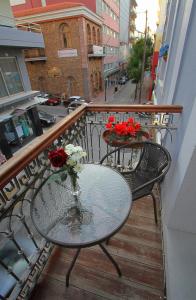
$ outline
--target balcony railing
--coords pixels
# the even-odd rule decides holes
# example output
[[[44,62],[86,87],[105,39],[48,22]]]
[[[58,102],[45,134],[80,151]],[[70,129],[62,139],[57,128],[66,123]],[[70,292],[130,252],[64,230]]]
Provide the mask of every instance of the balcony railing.
[[[48,150],[52,145],[56,145],[60,146],[64,143],[73,143],[77,145],[81,145],[87,153],[86,162],[92,162],[97,163],[112,148],[104,142],[102,135],[109,115],[114,115],[118,121],[126,120],[129,117],[133,117],[141,123],[148,130],[154,139],[159,139],[162,143],[168,134],[172,140],[174,137],[180,121],[180,114],[183,108],[179,106],[127,105],[104,105],[87,106],[83,105],[58,123],[53,128],[43,135],[35,139],[33,143],[27,148],[17,154],[1,166],[0,183],[1,190],[0,195],[0,242],[1,246],[0,259],[0,299],[25,299],[33,288],[51,252],[52,245],[43,239],[36,231],[32,224],[30,216],[30,205],[32,197],[43,181],[50,173],[50,167],[47,155]],[[106,163],[119,168],[132,168],[136,162],[138,157],[137,153],[138,149],[132,149],[132,159],[126,160],[126,151],[120,159],[120,165],[115,156],[111,157]]]
[[[40,25],[35,23],[31,23],[27,22],[28,23],[21,24],[17,24],[17,28],[21,30],[34,32],[39,33],[41,33],[42,32],[41,27]]]
[[[88,45],[88,57],[101,57],[105,56],[103,49],[103,47],[102,46],[94,45]]]
[[[24,50],[25,60],[26,61],[46,61],[47,59],[45,52],[45,50],[43,49],[27,49],[29,50]]]

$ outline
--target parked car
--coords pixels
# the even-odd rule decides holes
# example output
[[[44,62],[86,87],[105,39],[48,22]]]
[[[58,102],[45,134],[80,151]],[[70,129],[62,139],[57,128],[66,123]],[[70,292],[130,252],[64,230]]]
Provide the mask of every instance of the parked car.
[[[55,123],[56,119],[54,116],[43,111],[38,111],[38,113],[41,123],[43,127],[48,126]]]
[[[76,101],[81,101],[85,102],[85,99],[80,96],[70,96],[72,97],[67,98],[69,99],[63,100],[64,106],[66,106],[70,104],[71,102]]]
[[[49,98],[49,94],[42,92],[35,97],[42,98],[48,99]]]
[[[68,98],[68,102],[70,103],[74,101],[82,101],[80,100],[85,101],[81,96],[72,96]]]
[[[47,105],[53,106],[57,105],[61,103],[61,99],[57,97],[49,97],[47,101],[44,103]]]
[[[126,79],[124,75],[123,77],[121,77],[118,83],[121,85],[125,84],[126,83]]]
[[[82,100],[77,100],[73,101],[69,104],[67,110],[69,114],[71,112],[83,104],[88,104],[85,100],[81,99]]]

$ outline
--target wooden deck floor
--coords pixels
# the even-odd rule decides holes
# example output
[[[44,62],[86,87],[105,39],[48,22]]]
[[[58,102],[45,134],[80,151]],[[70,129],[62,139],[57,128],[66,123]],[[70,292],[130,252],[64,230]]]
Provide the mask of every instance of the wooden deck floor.
[[[111,239],[107,249],[113,256],[120,266],[123,276],[119,278],[114,267],[98,246],[93,247],[82,250],[70,277],[70,286],[66,289],[65,282],[65,274],[67,269],[74,254],[75,250],[56,247],[42,275],[31,296],[31,300],[60,300],[64,299],[68,300],[107,300],[105,299],[119,300],[123,299],[146,300],[163,299],[163,273],[161,243],[160,226],[156,226],[154,222],[152,200],[144,198],[134,203],[130,216],[125,226]]]

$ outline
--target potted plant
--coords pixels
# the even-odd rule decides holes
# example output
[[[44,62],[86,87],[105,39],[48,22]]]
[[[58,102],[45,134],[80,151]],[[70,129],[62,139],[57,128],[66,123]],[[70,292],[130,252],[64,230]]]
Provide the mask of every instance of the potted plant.
[[[140,126],[142,125],[138,122],[135,122],[134,118],[129,118],[125,121],[118,123],[117,124],[114,116],[110,116],[108,119],[108,123],[106,125],[106,129],[103,133],[103,138],[108,145],[116,147],[123,145],[127,145],[130,144],[134,142],[140,142],[144,140],[149,139],[149,133]]]

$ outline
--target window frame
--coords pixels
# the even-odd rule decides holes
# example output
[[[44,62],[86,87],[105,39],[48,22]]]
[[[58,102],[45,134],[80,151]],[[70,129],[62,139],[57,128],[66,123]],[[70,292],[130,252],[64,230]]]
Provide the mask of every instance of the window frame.
[[[16,66],[20,79],[23,90],[24,91],[22,91],[12,94],[11,95],[7,86],[6,80],[5,80],[3,72],[1,68],[0,66],[0,73],[2,77],[5,88],[7,92],[7,95],[3,97],[0,97],[0,101],[4,98],[13,96],[21,93],[25,91],[23,79],[21,71],[18,63],[17,58],[16,56],[0,56],[0,60],[2,59],[6,60],[4,59],[14,59]]]

